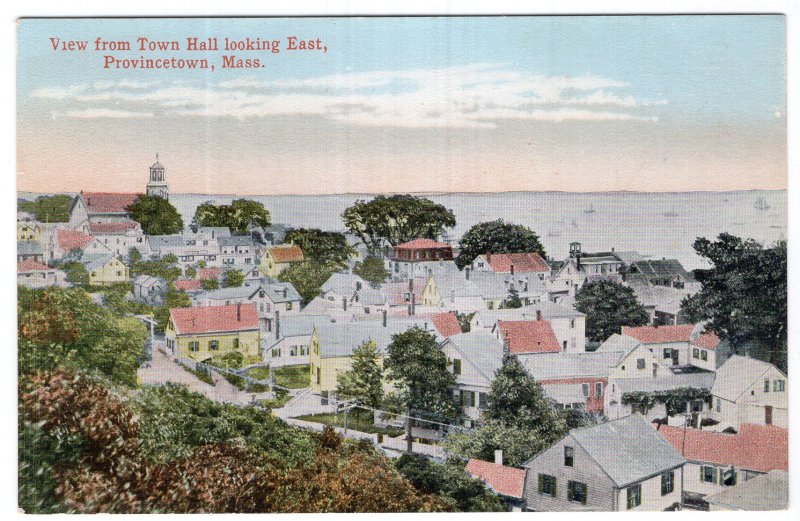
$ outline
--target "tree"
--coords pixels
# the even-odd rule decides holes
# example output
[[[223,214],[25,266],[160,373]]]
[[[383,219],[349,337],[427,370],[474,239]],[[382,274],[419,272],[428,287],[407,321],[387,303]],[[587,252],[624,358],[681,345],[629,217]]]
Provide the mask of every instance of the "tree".
[[[219,281],[213,277],[208,279],[203,279],[201,282],[201,287],[206,291],[219,289]]]
[[[515,309],[520,308],[524,305],[515,286],[511,286],[509,290],[509,298],[502,303],[501,308],[506,309]]]
[[[696,252],[710,262],[712,268],[695,271],[695,277],[701,284],[701,292],[684,300],[682,307],[691,322],[709,320],[707,328],[730,342],[734,349],[741,351],[748,343],[757,346],[751,354],[767,360],[783,370],[787,371],[787,323],[788,319],[787,298],[787,242],[781,241],[769,249],[751,239],[746,240],[723,232],[714,242],[704,238],[698,238],[693,245]]]
[[[472,226],[462,238],[460,242],[460,252],[455,261],[460,270],[471,264],[477,256],[488,253],[521,253],[536,252],[546,259],[546,253],[537,234],[523,225],[506,223],[501,219],[489,222],[483,222]]]
[[[342,233],[310,229],[299,228],[288,230],[284,238],[284,243],[291,243],[299,246],[302,250],[305,258],[321,263],[336,266],[340,269],[346,267],[349,260],[357,251],[348,244],[346,236]]]
[[[376,408],[381,406],[383,399],[383,370],[380,364],[380,355],[376,343],[370,340],[363,343],[353,351],[351,369],[338,376],[337,393],[345,397],[357,399],[360,404],[367,407]]]
[[[383,259],[379,257],[370,256],[360,263],[353,269],[353,273],[361,277],[368,282],[375,284],[382,284],[388,279],[390,275],[385,266]]]
[[[43,196],[37,197],[35,201],[24,201],[20,200],[18,203],[18,210],[26,212],[33,213],[36,221],[44,223],[68,222],[70,217],[70,210],[74,197],[67,195],[55,195],[53,196]]]
[[[66,273],[66,280],[77,286],[85,286],[89,284],[89,274],[84,264],[77,261],[70,261],[61,265],[61,269]]]
[[[320,264],[313,261],[306,260],[296,263],[292,263],[289,267],[280,272],[277,278],[281,281],[291,283],[302,297],[304,305],[319,296],[322,285],[329,279],[332,274],[338,271],[337,267],[327,264]]]
[[[409,195],[400,195],[384,196],[380,195],[370,201],[358,200],[343,212],[342,217],[345,225],[351,232],[359,237],[373,255],[379,255],[386,241],[392,246],[418,238],[434,239],[443,232],[445,228],[454,227],[456,223],[455,216],[451,210],[426,198]]]
[[[241,287],[244,282],[244,274],[241,270],[235,269],[230,269],[225,272],[224,279],[223,287]]]
[[[408,412],[408,416],[418,413],[424,415],[435,415],[439,421],[456,418],[462,409],[454,401],[452,390],[456,382],[454,374],[449,371],[450,362],[440,349],[433,334],[418,327],[414,327],[393,336],[384,365],[388,378],[393,381],[398,389],[398,397]],[[411,453],[410,419],[407,423],[407,442]]]
[[[615,333],[619,333],[622,326],[642,326],[647,324],[649,320],[649,315],[647,311],[637,300],[633,289],[620,283],[608,280],[602,280],[584,285],[576,294],[575,309],[586,314],[586,335],[588,339],[598,342],[602,342]]]
[[[248,233],[248,227],[252,225],[266,227],[272,223],[269,212],[262,203],[247,199],[236,199],[229,205],[215,205],[209,201],[203,203],[197,207],[191,226],[196,230],[199,226],[228,227],[234,235],[243,235]]]
[[[197,270],[198,269],[193,266],[187,266],[184,271],[185,271],[185,275],[190,278],[195,278],[197,274]]]
[[[127,209],[130,214],[132,219],[140,224],[144,233],[150,235],[167,235],[179,233],[183,230],[183,221],[181,215],[173,205],[166,199],[157,196],[145,195],[140,195]]]
[[[140,251],[135,247],[129,249],[127,261],[127,266],[132,266],[141,261],[143,257]]]

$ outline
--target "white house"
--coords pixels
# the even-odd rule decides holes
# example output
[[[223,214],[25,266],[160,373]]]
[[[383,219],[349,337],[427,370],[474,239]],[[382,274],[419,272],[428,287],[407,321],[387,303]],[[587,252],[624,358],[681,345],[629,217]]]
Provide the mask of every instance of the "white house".
[[[263,350],[262,357],[264,361],[268,361],[273,367],[279,367],[291,365],[304,365],[309,364],[309,354],[312,335],[315,327],[334,322],[329,315],[310,315],[304,314],[281,317],[279,313],[273,329],[274,334],[264,335],[263,340]]]
[[[788,429],[788,403],[787,376],[775,366],[769,363],[754,359],[737,355],[733,355],[721,365],[716,374],[716,379],[711,390],[713,401],[710,416],[720,423],[713,428],[720,431],[728,427],[739,429],[740,424],[747,423],[762,425],[774,425]]]
[[[297,314],[300,310],[301,297],[291,283],[273,281],[269,278],[255,283],[251,283],[238,287],[232,287],[203,292],[193,296],[193,303],[200,306],[218,306],[253,302],[258,310],[261,332],[272,332],[278,318]]]
[[[674,373],[667,371],[657,377],[631,378],[609,378],[607,391],[604,398],[604,413],[608,419],[620,418],[635,413],[641,414],[650,421],[667,418],[667,411],[665,403],[656,401],[650,408],[644,409],[636,404],[626,403],[625,397],[626,393],[646,393],[650,394],[684,388],[699,389],[709,389],[714,385],[715,376],[714,372],[705,372]],[[682,413],[688,407],[689,411],[701,414],[707,414],[708,406],[701,400],[695,400],[681,408]]]
[[[543,319],[548,321],[563,351],[574,352],[582,352],[586,351],[585,332],[586,315],[570,307],[564,306],[544,300],[538,303],[514,309],[477,310],[470,321],[471,329],[482,328],[493,329],[499,321],[514,321]]]

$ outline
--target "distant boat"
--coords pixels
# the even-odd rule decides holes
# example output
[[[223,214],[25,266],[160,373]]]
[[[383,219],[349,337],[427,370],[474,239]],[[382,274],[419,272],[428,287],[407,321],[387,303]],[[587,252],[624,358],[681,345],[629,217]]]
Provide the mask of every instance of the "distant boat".
[[[762,197],[758,197],[755,202],[754,205],[755,208],[762,211],[771,208],[771,207],[766,200]]]
[[[674,208],[669,211],[664,213],[663,216],[668,217],[678,217],[678,213],[676,212],[675,212]]]
[[[590,206],[588,209],[584,210],[584,213],[589,213],[587,214],[595,213],[595,209],[594,209],[592,204],[590,204]]]

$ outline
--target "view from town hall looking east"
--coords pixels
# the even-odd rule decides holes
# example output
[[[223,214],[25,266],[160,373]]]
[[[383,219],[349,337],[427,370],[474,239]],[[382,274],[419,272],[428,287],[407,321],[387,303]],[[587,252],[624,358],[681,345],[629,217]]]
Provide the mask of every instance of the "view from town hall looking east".
[[[470,44],[440,63],[411,41],[406,59],[379,46],[367,57],[348,45],[353,30],[388,31],[385,19],[273,19],[274,28],[325,29],[325,76],[306,62],[273,62],[289,79],[242,75],[211,80],[191,72],[127,79],[55,77],[62,69],[43,35],[77,38],[79,30],[133,31],[125,20],[29,20],[21,23],[17,218],[19,507],[29,513],[410,512],[784,510],[788,500],[787,196],[785,185],[785,128],[785,84],[780,77],[783,25],[771,17],[677,17],[670,26],[651,17],[452,18],[468,45],[476,34],[520,34],[542,44],[571,33],[576,58],[541,44],[512,63]],[[680,48],[706,39],[731,45],[700,45],[698,52],[719,66],[696,72],[749,82],[747,89],[697,88],[691,63],[671,64],[668,54],[692,61]],[[250,33],[262,19],[170,21],[189,34]],[[400,31],[417,31],[441,51],[450,46],[440,19],[396,19]],[[665,49],[653,58],[633,45],[620,57],[602,29]],[[62,126],[86,130],[86,139],[61,138],[42,149],[41,136],[55,136]],[[760,64],[769,74],[741,77],[741,63]],[[169,26],[156,19],[143,22],[154,39]],[[277,128],[307,132],[309,146]],[[662,67],[674,68],[674,84],[658,75]]]

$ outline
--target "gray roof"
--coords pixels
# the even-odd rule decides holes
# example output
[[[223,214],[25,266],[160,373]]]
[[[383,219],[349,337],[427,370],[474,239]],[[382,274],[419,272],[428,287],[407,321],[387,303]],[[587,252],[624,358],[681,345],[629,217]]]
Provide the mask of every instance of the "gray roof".
[[[664,437],[640,414],[633,414],[616,420],[597,425],[571,430],[569,436],[586,451],[593,460],[601,467],[614,483],[616,487],[620,488],[683,465],[686,461]]]
[[[279,333],[281,337],[310,336],[313,332],[314,328],[321,325],[333,322],[331,317],[327,315],[290,315],[280,318],[280,329]]]
[[[502,366],[503,352],[503,346],[494,335],[482,329],[466,333],[458,334],[450,337],[445,341],[452,343],[459,352],[478,369],[478,371],[490,381],[493,380],[496,372]]]
[[[163,248],[182,248],[185,244],[182,234],[174,234],[172,235],[152,235],[148,236],[148,240],[151,250],[158,251]]]
[[[614,256],[618,258],[622,262],[628,266],[634,262],[642,261],[646,260],[644,256],[635,251],[622,251],[618,252],[614,251]]]
[[[716,378],[712,390],[712,394],[730,401],[736,401],[747,389],[751,385],[774,366],[766,362],[738,355],[734,355],[729,358],[717,369]]]
[[[164,284],[167,282],[161,278],[148,275],[140,275],[133,279],[133,284],[146,287],[152,287],[158,284]]]
[[[555,318],[577,318],[586,316],[573,308],[553,303],[549,301],[543,301],[539,303],[512,309],[478,310],[478,314],[485,325],[493,325],[499,320],[532,320],[536,318],[536,312],[541,310],[542,318],[548,320]]]
[[[253,246],[254,244],[252,237],[248,236],[227,236],[223,237],[218,237],[217,240],[219,246]]]
[[[773,470],[766,474],[760,475],[744,482],[735,487],[726,488],[719,492],[706,496],[705,500],[709,503],[728,510],[760,511],[781,510],[786,509],[788,505],[789,487],[789,477],[787,471]]]
[[[326,292],[333,291],[339,294],[351,295],[356,289],[356,288],[360,282],[362,288],[368,286],[368,283],[361,277],[355,274],[337,272],[332,274],[322,286],[321,291]]]
[[[680,277],[686,280],[693,280],[693,277],[687,272],[679,261],[675,259],[649,260],[643,259],[633,263],[630,270],[642,274],[649,278],[665,278]]]
[[[114,256],[113,254],[89,254],[82,257],[80,261],[85,267],[90,272],[101,268],[107,264]]]
[[[664,376],[656,378],[622,378],[615,380],[615,384],[624,392],[649,392],[670,390],[684,387],[700,389],[711,389],[715,380],[715,373],[710,371],[668,374]]]
[[[38,241],[17,241],[17,255],[40,255],[43,253],[41,245]]]
[[[229,228],[225,227],[210,227],[202,226],[198,228],[197,234],[213,234],[214,238],[227,237],[231,235]]]
[[[625,356],[626,356],[642,343],[638,340],[632,337],[626,335],[622,335],[614,333],[595,350],[595,352],[605,353],[610,352],[623,352]]]
[[[578,377],[607,377],[613,367],[615,367],[624,356],[624,352],[609,352],[599,353],[595,352],[567,353],[562,352],[558,353],[530,354],[518,354],[517,357],[532,377],[536,380]]]
[[[401,320],[389,320],[387,326],[383,326],[381,321],[374,321],[343,323],[327,323],[318,325],[315,329],[320,343],[320,354],[321,358],[345,357],[350,356],[354,350],[366,341],[374,341],[378,348],[379,352],[386,352],[388,346],[392,341],[392,336],[403,332],[415,326],[425,329],[434,334],[439,342],[442,338],[433,325],[431,319]]]
[[[574,384],[548,384],[542,385],[542,387],[548,397],[559,404],[569,404],[578,403],[585,404],[587,399],[583,394],[582,385],[583,384],[578,383]]]
[[[216,290],[209,291],[198,294],[195,298],[198,299],[221,300],[245,298],[250,298],[263,288],[271,300],[277,303],[295,301],[301,300],[300,295],[291,283],[275,281],[249,285],[245,285],[238,287],[221,288]]]

